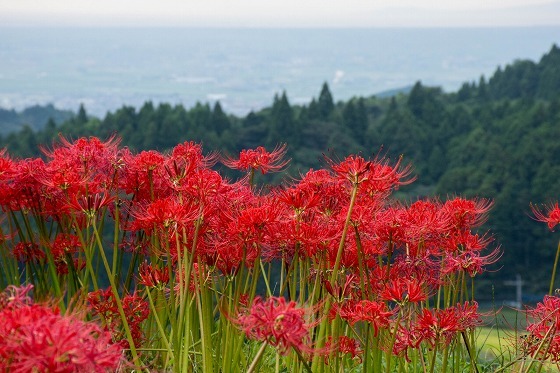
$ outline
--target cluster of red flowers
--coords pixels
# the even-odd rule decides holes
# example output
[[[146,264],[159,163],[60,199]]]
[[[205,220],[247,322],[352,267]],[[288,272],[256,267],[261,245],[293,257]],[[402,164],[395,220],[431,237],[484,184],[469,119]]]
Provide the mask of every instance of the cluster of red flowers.
[[[280,352],[286,354],[290,348],[295,348],[301,351],[308,351],[309,347],[306,343],[309,338],[309,331],[310,327],[305,321],[305,310],[297,307],[294,301],[287,301],[282,297],[271,297],[265,301],[258,297],[255,298],[251,307],[240,314],[236,320],[236,322],[249,338],[260,341],[265,341],[270,345],[278,347]]]
[[[77,315],[61,315],[55,307],[44,304],[34,304],[28,296],[31,286],[26,287],[9,287],[0,294],[0,371],[9,372],[115,372],[123,363],[121,347],[112,343],[110,334],[102,330],[94,323],[82,321]]]
[[[138,286],[163,288],[181,283],[190,291],[196,290],[192,280],[181,279],[185,256],[191,254],[193,266],[212,282],[221,274],[234,277],[244,267],[252,269],[260,263],[280,259],[288,265],[300,260],[311,267],[310,278],[319,278],[332,298],[330,313],[351,325],[369,323],[377,335],[383,329],[395,331],[394,350],[416,348],[422,340],[431,345],[448,342],[458,332],[474,326],[476,318],[476,303],[433,311],[420,309],[420,304],[461,276],[475,276],[499,258],[499,249],[484,253],[492,238],[474,232],[484,221],[491,204],[488,200],[456,197],[446,201],[427,199],[408,204],[397,203],[387,198],[391,192],[412,181],[409,167],[377,157],[369,160],[359,156],[350,156],[338,162],[328,159],[329,169],[311,170],[289,185],[272,189],[266,194],[251,186],[247,177],[231,183],[211,168],[219,158],[214,154],[203,156],[201,145],[190,142],[179,144],[167,154],[149,150],[134,154],[113,138],[103,143],[97,138],[81,139],[74,142],[64,141],[52,151],[45,151],[48,160],[12,160],[4,152],[0,153],[0,207],[7,211],[28,211],[58,225],[56,237],[40,238],[19,236],[6,245],[18,261],[46,267],[49,249],[60,276],[83,270],[86,257],[79,238],[78,233],[96,223],[96,218],[112,216],[122,237],[119,243],[138,255],[138,264],[134,269]],[[277,346],[284,354],[292,347],[305,351],[309,332],[302,310],[292,301],[272,297],[265,301],[257,297],[248,311],[239,315],[238,324],[249,337]],[[221,163],[239,170],[265,173],[277,171],[286,166],[284,145],[269,152],[262,148],[242,151],[238,159],[228,158]],[[113,292],[111,288],[88,294],[93,313],[101,315],[115,342],[125,341]],[[136,344],[142,343],[141,323],[148,317],[148,303],[136,294],[123,297],[124,311]],[[358,355],[361,350],[352,340],[340,339],[334,343],[342,354]],[[409,305],[417,306],[408,319],[398,318]],[[557,224],[557,216],[552,212],[546,222]]]
[[[526,355],[541,360],[549,360],[559,365],[560,363],[560,298],[557,296],[547,295],[535,308],[527,310],[527,314],[529,321],[527,327],[528,334],[524,336],[522,345],[523,351]],[[531,205],[535,220],[545,223],[552,232],[560,222],[560,210],[558,202],[545,207],[544,212],[535,205]],[[551,285],[551,293],[554,282],[555,273],[553,269],[553,275]],[[558,248],[560,254],[560,241]]]
[[[536,307],[527,311],[529,322],[527,326],[528,335],[524,339],[524,350],[527,355],[544,360],[549,359],[556,363],[560,363],[560,298],[556,296],[545,296],[542,302],[538,303]]]
[[[104,290],[100,290],[88,293],[88,300],[94,314],[101,315],[107,330],[110,331],[114,342],[120,343],[123,348],[128,349],[129,343],[123,330],[122,321],[114,294],[111,287]],[[122,303],[123,309],[135,346],[140,347],[144,339],[144,335],[141,324],[149,316],[149,307],[147,302],[142,299],[139,295],[127,295],[122,298]]]

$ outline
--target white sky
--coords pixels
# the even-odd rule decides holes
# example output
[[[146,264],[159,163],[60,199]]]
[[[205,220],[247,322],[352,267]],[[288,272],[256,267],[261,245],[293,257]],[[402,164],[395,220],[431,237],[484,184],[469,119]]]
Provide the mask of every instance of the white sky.
[[[560,25],[560,0],[158,0],[0,0],[0,25],[11,26],[178,26],[237,27],[412,27],[425,26],[429,27],[470,26],[519,26]]]

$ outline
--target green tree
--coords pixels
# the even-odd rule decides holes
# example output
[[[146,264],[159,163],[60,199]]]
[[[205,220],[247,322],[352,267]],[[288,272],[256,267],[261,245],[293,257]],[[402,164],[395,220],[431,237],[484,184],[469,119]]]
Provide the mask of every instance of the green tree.
[[[334,103],[332,95],[326,82],[323,85],[317,102],[319,118],[323,120],[327,120],[330,116],[334,109]]]
[[[217,101],[214,105],[210,119],[211,124],[211,128],[220,136],[225,130],[229,130],[231,127],[231,123],[229,119],[223,110],[219,101]]]

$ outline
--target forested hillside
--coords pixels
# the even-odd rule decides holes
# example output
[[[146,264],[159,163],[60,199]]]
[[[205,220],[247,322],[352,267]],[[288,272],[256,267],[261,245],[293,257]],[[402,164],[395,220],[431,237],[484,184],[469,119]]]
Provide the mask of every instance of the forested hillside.
[[[560,191],[560,48],[555,46],[538,61],[516,61],[510,65],[498,68],[492,76],[465,83],[457,92],[447,93],[436,87],[428,87],[417,82],[409,93],[390,97],[357,97],[345,102],[335,102],[326,83],[311,104],[302,106],[290,105],[288,91],[275,96],[270,107],[243,117],[228,116],[219,104],[199,104],[189,109],[179,105],[145,103],[141,108],[124,107],[101,118],[90,117],[82,106],[76,116],[60,125],[51,120],[41,131],[28,127],[0,138],[0,145],[8,149],[10,155],[22,157],[38,155],[38,144],[51,145],[60,131],[65,137],[94,136],[106,138],[115,133],[122,137],[122,143],[137,151],[145,149],[165,150],[185,140],[202,141],[205,150],[233,154],[242,149],[260,146],[273,147],[279,143],[287,143],[292,162],[289,171],[293,176],[321,165],[324,152],[341,158],[350,153],[362,153],[365,157],[380,152],[394,159],[403,153],[405,162],[412,163],[418,178],[417,182],[399,192],[404,201],[419,197],[461,195],[469,197],[476,196],[492,199],[495,203],[486,227],[492,231],[504,254],[499,263],[502,270],[488,275],[494,279],[512,279],[518,272],[526,281],[526,288],[530,293],[547,290],[549,269],[554,257],[558,234],[552,234],[531,219],[529,203],[544,203],[559,199]],[[494,281],[498,291],[506,291],[501,281]]]
[[[43,106],[36,105],[25,109],[21,111],[17,111],[13,109],[6,109],[0,108],[0,135],[22,130],[24,126],[27,126],[34,130],[39,130],[43,128],[50,119],[55,126],[57,123],[61,123],[69,119],[74,115],[70,110],[60,110],[56,108],[51,104],[47,105]]]

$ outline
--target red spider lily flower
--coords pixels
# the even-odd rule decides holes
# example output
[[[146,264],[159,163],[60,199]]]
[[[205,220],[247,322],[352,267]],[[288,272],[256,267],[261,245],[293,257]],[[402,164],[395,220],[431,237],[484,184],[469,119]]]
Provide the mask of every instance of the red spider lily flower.
[[[194,202],[198,202],[203,205],[207,205],[213,197],[222,194],[227,194],[229,186],[223,179],[219,173],[213,170],[207,169],[202,169],[200,170],[196,170],[191,173],[189,177],[183,179],[181,184],[175,187],[175,189],[183,193]]]
[[[546,207],[546,212],[543,212],[534,205],[531,204],[531,208],[534,214],[535,220],[542,222],[547,223],[548,228],[553,231],[556,225],[560,224],[560,207],[557,201],[554,205],[550,204],[550,205]]]
[[[337,348],[340,353],[345,354],[350,354],[352,358],[361,355],[363,352],[358,341],[355,339],[344,336],[340,336],[337,342]]]
[[[524,338],[523,347],[526,354],[533,356],[538,350],[538,358],[545,360],[548,359],[556,363],[560,362],[560,298],[556,296],[547,296],[543,297],[543,301],[538,303],[534,309],[527,310],[529,321],[527,327],[528,335]],[[548,347],[546,348],[541,348],[541,344]]]
[[[469,305],[467,301],[464,305],[459,304],[455,307],[451,307],[446,309],[423,309],[422,313],[417,320],[415,328],[417,333],[422,336],[422,340],[427,341],[433,347],[440,344],[447,345],[456,337],[457,333],[473,328],[481,323],[480,316],[477,311],[479,305],[475,302]]]
[[[28,295],[32,290],[34,286],[30,284],[25,286],[21,286],[9,285],[4,291],[0,293],[0,312],[6,308],[16,308],[27,305],[32,304],[32,298]]]
[[[341,302],[350,297],[354,292],[355,294],[355,289],[359,289],[359,284],[358,275],[350,274],[345,277],[344,281],[344,285],[336,284],[332,285],[330,281],[326,279],[323,279],[323,284],[328,293],[332,295],[336,302]]]
[[[81,260],[73,256],[80,251],[82,247],[80,240],[76,235],[66,234],[58,234],[49,246],[51,252],[57,269],[57,273],[62,274],[68,274],[69,267],[73,266],[74,269],[78,271],[85,267],[85,261]]]
[[[444,212],[449,216],[452,226],[458,229],[470,229],[482,225],[486,220],[488,212],[494,203],[492,201],[485,199],[477,199],[469,200],[458,197],[444,203],[443,208]]]
[[[0,206],[5,206],[9,205],[12,199],[13,191],[13,181],[16,168],[16,162],[10,159],[6,154],[6,149],[2,149],[0,152]]]
[[[300,188],[292,188],[280,191],[279,190],[277,197],[278,201],[283,203],[293,209],[297,216],[299,216],[307,210],[311,209],[319,205],[321,197],[312,190]]]
[[[102,316],[107,328],[111,333],[114,341],[119,343],[125,349],[130,348],[122,327],[122,321],[113,292],[112,288],[110,287],[104,290],[102,289],[88,293],[88,301],[94,313]],[[140,346],[144,338],[143,332],[140,324],[149,316],[149,307],[148,302],[144,301],[140,296],[133,294],[125,296],[121,299],[126,319],[129,326],[134,343],[136,347]]]
[[[212,153],[206,156],[202,155],[202,145],[191,141],[190,142],[186,142],[176,145],[173,149],[169,161],[174,164],[177,170],[179,169],[183,170],[182,174],[187,174],[196,169],[206,169],[212,167],[218,160],[218,153]]]
[[[450,254],[445,257],[444,261],[445,261],[443,273],[448,274],[448,273],[464,271],[472,277],[485,271],[487,266],[493,264],[499,260],[502,254],[499,248],[495,248],[490,254],[484,256],[477,252],[464,252],[457,255]]]
[[[325,345],[321,355],[325,356],[326,363],[328,364],[329,355],[331,355],[334,353],[339,356],[348,355],[353,359],[357,357],[361,360],[360,355],[364,354],[359,342],[355,339],[345,336],[340,336],[335,342],[330,336]]]
[[[287,354],[290,348],[295,348],[300,351],[307,351],[311,348],[307,346],[310,326],[304,320],[305,310],[297,307],[296,302],[292,301],[288,302],[282,297],[271,297],[264,301],[258,297],[254,299],[250,309],[239,315],[235,322],[250,339],[266,342],[271,345],[277,347],[281,354]]]
[[[375,336],[379,334],[379,329],[389,327],[391,317],[394,313],[394,311],[388,309],[386,303],[366,300],[355,301],[351,300],[346,302],[341,306],[336,306],[336,310],[341,319],[348,321],[350,325],[354,325],[356,322],[363,321],[370,323],[373,327]]]
[[[252,170],[259,171],[263,174],[271,172],[277,172],[284,168],[288,164],[290,160],[282,160],[286,153],[286,143],[275,147],[272,152],[268,152],[264,147],[260,146],[255,149],[246,149],[241,151],[238,159],[227,158],[221,161],[223,164],[230,168],[245,171]]]
[[[404,179],[410,174],[411,170],[410,165],[401,169],[402,156],[395,166],[389,166],[388,160],[377,158],[367,161],[359,156],[351,155],[342,161],[338,163],[326,157],[327,162],[336,174],[340,180],[347,180],[353,185],[363,184],[362,189],[368,196],[373,196],[379,193],[384,193],[401,185],[411,183],[414,179],[406,181]]]
[[[416,180],[415,176],[409,178],[412,171],[411,165],[407,165],[401,168],[402,159],[402,155],[394,166],[390,166],[388,160],[382,158],[380,159],[376,157],[373,161],[372,165],[370,168],[370,176],[366,182],[362,186],[362,192],[370,196],[375,196],[379,194],[384,197],[391,189],[397,189],[401,186],[410,184]]]
[[[403,226],[405,242],[414,250],[420,245],[425,247],[440,246],[442,240],[442,236],[446,235],[450,227],[450,221],[447,215],[442,213],[441,208],[441,202],[434,200],[421,200],[413,203],[404,210],[400,220]]]
[[[404,357],[406,361],[410,362],[411,360],[408,354],[409,349],[417,349],[422,341],[422,337],[414,328],[410,328],[407,326],[400,324],[396,326],[395,339],[392,346],[392,353],[396,356],[400,356]],[[387,349],[390,349],[390,346],[387,346]]]
[[[477,252],[481,251],[490,245],[493,241],[493,237],[485,235],[474,234],[469,230],[461,230],[459,231],[455,231],[448,235],[442,245],[447,253]]]
[[[164,285],[169,282],[169,271],[167,267],[162,268],[158,268],[145,262],[140,265],[138,273],[138,282],[143,285],[147,287],[155,287]]]
[[[123,165],[121,173],[119,177],[119,186],[128,194],[134,194],[137,201],[150,201],[156,198],[162,198],[169,195],[169,186],[170,182],[166,174],[166,158],[160,153],[156,151],[143,151],[135,156],[126,149],[121,152]]]
[[[130,227],[131,230],[137,230],[142,229],[149,232],[154,229],[158,231],[175,231],[180,228],[192,224],[193,220],[198,217],[198,210],[189,204],[182,204],[172,197],[157,199],[144,207],[140,207],[130,213],[135,218]]]
[[[90,194],[79,196],[75,196],[65,205],[72,211],[84,214],[88,219],[93,219],[102,208],[109,206],[115,201],[115,196],[110,195],[105,192]]]
[[[28,242],[18,242],[12,250],[12,254],[18,262],[27,263],[41,263],[45,261],[46,255],[39,247],[36,243]]]
[[[0,365],[2,371],[19,372],[103,372],[116,371],[123,363],[122,350],[120,346],[111,343],[111,336],[94,323],[84,322],[76,315],[61,316],[57,310],[45,305],[35,304],[25,295],[31,290],[31,286],[23,288],[11,288],[0,295],[0,299],[8,299],[7,305],[0,309]],[[12,296],[17,293],[17,297]]]
[[[110,160],[117,154],[119,144],[121,140],[115,135],[109,137],[105,142],[96,137],[90,137],[88,138],[82,137],[72,142],[60,135],[60,145],[55,145],[52,152],[45,148],[41,148],[42,152],[48,157],[54,160],[60,160],[81,168],[84,172],[88,173],[92,170],[101,170],[107,163]]]
[[[326,158],[327,162],[331,165],[331,167],[338,177],[344,180],[348,180],[353,185],[357,185],[361,183],[369,178],[369,170],[372,165],[372,161],[367,161],[361,156],[350,155],[342,161],[336,164],[333,160]]]
[[[42,159],[26,159],[15,162],[14,170],[12,175],[12,179],[8,185],[10,189],[4,191],[8,193],[5,197],[10,198],[5,204],[10,209],[14,211],[24,210],[45,211],[49,209],[44,206],[50,202],[47,197],[45,191],[45,187],[40,182],[41,177],[46,173],[46,166]]]
[[[415,303],[426,300],[428,297],[422,286],[421,282],[414,278],[398,278],[388,282],[385,286],[385,288],[380,295],[382,299],[395,302],[398,304],[403,304],[408,302]]]

